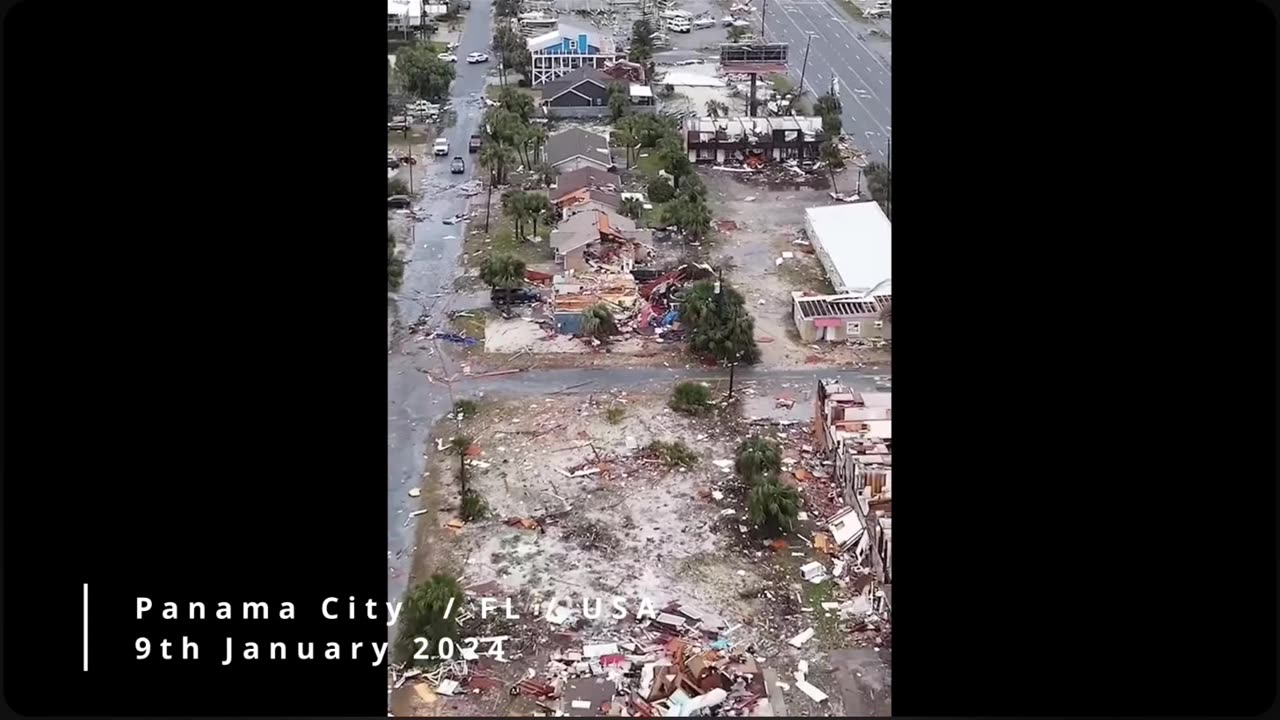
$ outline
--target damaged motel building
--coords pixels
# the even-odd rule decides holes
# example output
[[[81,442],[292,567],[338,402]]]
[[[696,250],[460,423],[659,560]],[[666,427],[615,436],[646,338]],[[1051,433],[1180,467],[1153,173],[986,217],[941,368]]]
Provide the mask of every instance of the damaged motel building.
[[[850,548],[869,565],[883,592],[882,600],[887,604],[891,601],[892,566],[891,519],[891,443],[891,392],[856,392],[834,380],[819,381],[815,398],[815,421],[814,433],[817,446],[833,460],[837,483],[847,507],[832,518],[831,527],[836,543],[846,549]]]
[[[891,224],[876,202],[858,202],[806,209],[806,233],[821,264],[838,295],[812,295],[802,291],[792,292],[793,316],[799,336],[806,344],[822,340],[833,342],[864,340],[878,342],[891,340],[891,325],[882,319],[882,314],[892,303],[891,274]]]
[[[685,146],[690,162],[719,163],[741,163],[750,166],[769,162],[791,160],[818,160],[821,144],[826,140],[820,117],[775,116],[771,117],[701,118],[687,118],[684,123]]]

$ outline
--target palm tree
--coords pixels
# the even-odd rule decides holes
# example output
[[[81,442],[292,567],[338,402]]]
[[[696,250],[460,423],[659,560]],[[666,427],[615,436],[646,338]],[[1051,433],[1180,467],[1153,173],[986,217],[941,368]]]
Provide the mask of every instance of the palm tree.
[[[479,278],[493,289],[518,287],[523,283],[526,267],[525,262],[513,256],[505,255],[491,255],[485,258],[480,267]]]
[[[623,215],[638,221],[642,217],[644,210],[643,204],[638,198],[630,197],[622,201],[620,210]]]
[[[536,174],[540,177],[544,186],[550,187],[552,183],[559,174],[559,170],[547,162],[541,162],[535,169]]]
[[[525,138],[532,146],[532,160],[536,163],[540,156],[542,147],[545,143],[547,135],[545,128],[538,126],[530,126]]]
[[[844,160],[836,144],[834,139],[830,139],[821,145],[820,150],[820,158],[827,167],[831,181],[833,190],[838,194],[838,189],[836,186],[836,173],[840,170],[844,168],[845,164]]]
[[[706,110],[709,116],[713,118],[717,118],[723,116],[727,117],[729,113],[729,107],[726,103],[714,99],[706,101]]]
[[[487,142],[481,149],[479,160],[481,167],[489,171],[494,185],[500,185],[505,184],[508,171],[518,163],[519,159],[514,149],[509,146],[496,142]]]
[[[524,238],[524,221],[527,216],[527,203],[525,199],[527,195],[523,190],[511,190],[504,193],[502,197],[503,212],[512,219],[515,233],[518,238]]]
[[[604,303],[595,303],[581,312],[580,332],[581,336],[604,339],[619,332],[611,309]]]
[[[525,194],[523,202],[526,215],[532,222],[532,234],[536,237],[538,229],[538,222],[540,218],[549,223],[554,209],[546,195],[532,192]]]
[[[615,125],[612,135],[615,141],[624,148],[627,169],[631,168],[633,147],[639,143],[638,133],[636,129],[636,115],[629,115],[620,119]]]
[[[780,483],[775,479],[769,479],[753,485],[748,495],[748,510],[750,520],[755,524],[768,529],[789,531],[793,529],[800,507],[800,496],[795,488]]]
[[[736,472],[743,477],[753,482],[773,478],[781,468],[781,452],[776,444],[760,436],[756,436],[747,439],[740,444],[737,450],[735,465]]]

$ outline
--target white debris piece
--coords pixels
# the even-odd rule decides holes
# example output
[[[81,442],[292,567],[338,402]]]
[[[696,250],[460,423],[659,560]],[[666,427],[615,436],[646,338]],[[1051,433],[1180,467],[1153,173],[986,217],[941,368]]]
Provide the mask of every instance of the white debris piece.
[[[814,628],[808,628],[787,642],[794,647],[798,648],[814,636],[815,632]]]
[[[605,644],[587,645],[583,646],[583,656],[589,658],[599,657],[605,655],[618,654],[620,651],[617,643],[603,643]]]
[[[828,696],[822,691],[811,684],[804,680],[798,680],[795,686],[803,692],[815,702],[822,702],[828,699]]]
[[[821,562],[813,561],[799,568],[804,579],[812,582],[825,576],[826,572],[825,568]]]
[[[583,700],[574,700],[571,704],[573,709],[591,709],[591,702]]]
[[[458,687],[458,681],[451,679],[443,679],[437,687],[436,692],[443,695],[452,695]]]
[[[409,497],[419,497],[422,491],[418,488],[413,488],[408,491]]]

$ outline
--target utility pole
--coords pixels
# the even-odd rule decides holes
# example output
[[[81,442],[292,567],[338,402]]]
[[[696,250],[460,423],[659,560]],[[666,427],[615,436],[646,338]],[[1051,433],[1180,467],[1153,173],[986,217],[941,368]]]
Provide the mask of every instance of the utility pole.
[[[491,198],[493,186],[495,182],[495,173],[491,171],[490,180],[488,185],[486,201],[486,214],[484,231],[487,235],[489,231],[489,227],[491,211]]]
[[[767,6],[767,0],[762,0],[762,14],[760,36],[760,40],[763,42],[765,39],[765,13]]]
[[[415,159],[413,153],[413,146],[410,142],[408,154],[409,176],[409,194],[412,198],[414,195],[414,187],[413,171],[415,163]]]
[[[721,265],[717,272],[717,281],[715,287],[715,293],[719,299],[719,309],[722,314],[727,293],[723,292],[723,265]],[[729,386],[727,399],[732,400],[733,394],[734,376],[738,354],[735,354],[734,360],[727,363],[730,369]],[[738,318],[738,308],[736,303],[733,308],[733,314],[731,328],[736,329]]]
[[[809,33],[806,43],[806,47],[802,64],[802,72],[800,77],[800,81],[797,93],[797,98],[803,95],[804,91],[804,80],[807,67],[807,61],[809,54],[810,45],[812,40],[813,34]]]

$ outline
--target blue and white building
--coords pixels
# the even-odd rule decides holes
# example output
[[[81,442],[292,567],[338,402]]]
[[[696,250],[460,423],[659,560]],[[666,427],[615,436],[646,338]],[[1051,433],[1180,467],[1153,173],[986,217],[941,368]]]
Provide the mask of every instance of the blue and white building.
[[[579,68],[586,67],[601,69],[618,58],[612,37],[593,29],[588,29],[561,22],[553,30],[529,39],[527,44],[531,57],[531,85],[536,86],[558,79]]]

